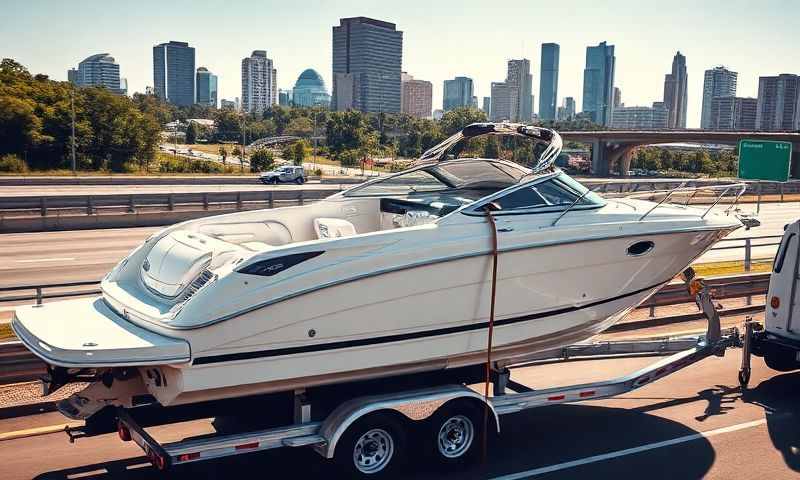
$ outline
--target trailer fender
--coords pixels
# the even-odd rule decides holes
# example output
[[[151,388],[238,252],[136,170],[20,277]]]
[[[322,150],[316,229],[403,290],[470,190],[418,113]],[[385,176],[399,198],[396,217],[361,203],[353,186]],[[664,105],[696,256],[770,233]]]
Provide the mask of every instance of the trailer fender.
[[[499,416],[491,402],[487,403],[482,395],[462,385],[447,386],[416,390],[399,394],[389,394],[355,398],[340,405],[325,419],[320,428],[319,435],[323,437],[325,442],[314,445],[315,451],[326,458],[333,458],[338,441],[350,425],[366,415],[374,412],[387,410],[396,412],[413,421],[423,420],[431,416],[444,404],[454,399],[466,399],[480,403],[490,409],[496,431],[500,432]]]

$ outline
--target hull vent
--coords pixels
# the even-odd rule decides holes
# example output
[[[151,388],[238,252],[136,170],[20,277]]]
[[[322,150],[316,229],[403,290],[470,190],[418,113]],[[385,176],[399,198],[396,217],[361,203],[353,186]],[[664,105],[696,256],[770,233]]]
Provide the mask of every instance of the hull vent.
[[[182,298],[181,297],[181,302],[188,300],[190,298],[198,291],[210,281],[214,278],[214,274],[208,269],[204,269],[190,284],[186,289]]]

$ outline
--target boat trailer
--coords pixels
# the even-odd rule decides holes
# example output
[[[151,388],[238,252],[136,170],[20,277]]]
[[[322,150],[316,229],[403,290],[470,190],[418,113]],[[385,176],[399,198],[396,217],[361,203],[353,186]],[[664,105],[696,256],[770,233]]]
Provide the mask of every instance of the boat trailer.
[[[416,429],[430,436],[430,442],[419,442],[431,447],[433,456],[448,464],[474,456],[484,432],[500,433],[500,416],[538,407],[608,398],[629,392],[670,375],[710,356],[723,356],[728,347],[742,347],[739,329],[721,330],[719,317],[712,301],[710,289],[694,276],[693,270],[687,269],[683,278],[708,320],[708,326],[705,335],[667,340],[599,343],[573,346],[548,353],[550,359],[567,357],[578,358],[614,357],[679,351],[631,374],[605,381],[545,389],[536,389],[514,381],[512,377],[515,366],[492,371],[493,396],[487,398],[476,390],[457,384],[352,398],[340,404],[321,421],[311,421],[311,404],[301,389],[295,393],[294,424],[240,433],[198,437],[170,443],[159,443],[137,423],[125,408],[118,407],[116,411],[118,436],[125,441],[133,441],[141,447],[153,465],[160,471],[188,463],[284,447],[310,446],[321,455],[343,466],[351,476],[367,476],[397,467],[398,461],[392,462],[410,442],[404,442],[406,432]]]

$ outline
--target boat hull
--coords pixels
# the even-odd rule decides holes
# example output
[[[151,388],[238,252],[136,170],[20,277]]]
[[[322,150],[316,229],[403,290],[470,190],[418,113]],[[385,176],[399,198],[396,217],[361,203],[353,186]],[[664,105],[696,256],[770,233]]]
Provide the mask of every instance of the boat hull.
[[[147,389],[164,405],[188,403],[406,373],[460,367],[486,361],[491,280],[491,255],[481,255],[449,259],[419,267],[407,268],[333,285],[248,312],[234,322],[226,321],[206,327],[192,341],[193,361],[189,364],[153,367],[157,372],[147,372],[148,367],[141,368]],[[513,363],[539,352],[585,340],[607,329],[681,271],[728,231],[689,231],[512,249],[499,254],[495,328],[493,339],[493,360],[501,364]],[[646,237],[658,246],[648,255],[627,256],[627,246]]]

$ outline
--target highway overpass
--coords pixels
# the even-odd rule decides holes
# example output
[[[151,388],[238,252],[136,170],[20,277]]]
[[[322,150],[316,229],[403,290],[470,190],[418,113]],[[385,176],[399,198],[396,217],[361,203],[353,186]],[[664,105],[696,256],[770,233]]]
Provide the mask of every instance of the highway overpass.
[[[698,130],[665,130],[643,131],[610,130],[588,131],[565,131],[559,132],[565,141],[585,142],[592,145],[592,173],[601,176],[606,176],[613,170],[612,166],[616,166],[616,171],[623,174],[629,170],[634,148],[643,145],[674,143],[698,143],[736,145],[742,139],[781,141],[791,142],[793,146],[793,165],[800,163],[800,132],[750,132],[708,131]]]

